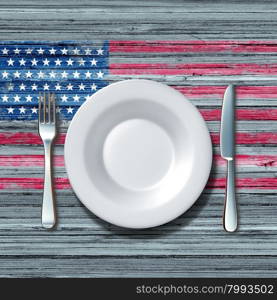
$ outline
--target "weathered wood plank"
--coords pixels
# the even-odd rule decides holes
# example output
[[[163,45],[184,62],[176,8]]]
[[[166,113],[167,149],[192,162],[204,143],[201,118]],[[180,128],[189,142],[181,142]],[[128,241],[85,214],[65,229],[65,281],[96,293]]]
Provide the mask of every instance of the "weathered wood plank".
[[[44,167],[44,160],[43,149],[41,149],[39,155],[29,154],[23,155],[21,151],[19,155],[1,155],[1,148],[0,151],[0,166],[5,168],[1,176],[7,176],[12,171],[14,176],[21,176],[30,173],[39,174],[41,173],[37,171]],[[235,159],[237,168],[236,169],[236,173],[251,172],[269,172],[276,171],[277,165],[277,155],[247,155],[237,154]],[[64,157],[63,155],[59,155],[53,154],[53,164],[55,171],[56,176],[66,177]],[[213,155],[213,161],[212,174],[224,172],[225,175],[226,171],[226,161],[218,154]],[[249,154],[249,148],[248,151]]]
[[[45,258],[38,256],[9,256],[0,258],[0,277],[104,277],[201,277],[250,277],[248,276],[261,278],[275,277],[277,268],[276,263],[276,256],[269,256],[268,258],[263,256],[240,256],[235,259],[231,256],[222,255],[218,256],[209,255],[205,256],[190,256],[161,256],[131,257],[117,256],[99,257],[83,256],[85,257],[50,256]]]
[[[238,2],[207,1],[196,3],[192,1],[183,2],[178,0],[170,1],[170,6],[167,1],[143,1],[135,4],[131,1],[101,1],[101,5],[98,1],[79,1],[78,4],[71,2],[53,1],[46,4],[41,1],[27,1],[1,4],[0,8],[2,12],[0,22],[1,39],[17,39],[21,40],[44,39],[61,39],[61,31],[63,40],[76,39],[133,39],[135,34],[136,39],[172,39],[176,40],[199,39],[221,39],[274,39],[276,35],[276,20],[275,15],[277,10],[276,3],[272,1],[266,3],[256,2],[250,4],[244,1]]]
[[[19,140],[20,135],[17,135],[17,132],[27,133],[26,139],[29,135],[31,139],[37,137],[37,142],[33,144],[39,144],[39,138],[37,126],[38,126],[37,121],[32,121],[24,122],[24,126],[20,121],[10,122],[0,121],[1,126],[0,131],[2,141],[0,140],[1,145],[6,144],[4,137],[5,133],[10,134],[15,138]],[[255,132],[267,132],[276,131],[277,127],[277,121],[270,121],[254,120],[242,121],[238,120],[240,121],[236,121],[236,128],[237,132],[250,132],[248,133]],[[220,132],[220,121],[208,121],[207,125],[210,132]],[[63,122],[63,124],[59,127],[59,131],[63,137],[66,133],[70,122]],[[9,126],[5,126],[6,123]]]
[[[0,155],[4,155],[8,153],[11,155],[39,155],[43,154],[43,146],[41,145],[33,146],[21,144],[19,145],[0,145]],[[250,145],[236,145],[236,153],[239,155],[248,155],[246,154],[253,155],[276,155],[276,145],[269,145],[261,147],[261,146],[257,147],[249,144]],[[54,150],[54,155],[63,155],[64,151],[64,145],[55,145]],[[220,154],[220,149],[219,145],[213,145],[213,152],[216,156]]]

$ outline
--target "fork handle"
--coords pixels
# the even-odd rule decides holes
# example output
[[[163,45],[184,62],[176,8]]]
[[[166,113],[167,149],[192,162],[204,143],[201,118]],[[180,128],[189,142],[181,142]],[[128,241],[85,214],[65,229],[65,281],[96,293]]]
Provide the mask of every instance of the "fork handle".
[[[223,223],[225,231],[229,232],[233,232],[236,231],[237,227],[237,210],[235,192],[235,164],[234,160],[228,160],[227,163],[227,178],[226,195],[224,208],[224,212]]]
[[[48,141],[44,141],[45,161],[45,168],[44,189],[43,195],[42,212],[42,226],[47,229],[53,228],[56,222],[56,218],[53,187],[52,176],[52,142]]]

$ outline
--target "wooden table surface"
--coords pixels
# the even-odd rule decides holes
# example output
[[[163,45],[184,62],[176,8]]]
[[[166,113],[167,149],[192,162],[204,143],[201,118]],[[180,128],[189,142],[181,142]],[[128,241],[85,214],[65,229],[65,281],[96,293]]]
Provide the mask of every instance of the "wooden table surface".
[[[110,60],[115,68],[108,78],[110,82],[125,78],[150,78],[176,86],[199,108],[207,121],[213,138],[215,159],[211,180],[215,180],[190,210],[182,216],[166,225],[149,230],[133,231],[112,226],[98,219],[83,206],[70,189],[57,190],[57,201],[59,222],[56,230],[49,232],[42,229],[40,224],[41,190],[12,187],[0,190],[0,277],[252,277],[277,277],[277,201],[276,196],[277,182],[276,178],[277,110],[276,66],[277,62],[277,3],[273,1],[127,1],[51,0],[47,1],[11,0],[0,3],[0,40],[89,40],[94,42],[124,40],[173,41],[170,45],[171,52],[162,50],[167,44],[162,42],[150,43],[149,47],[158,46],[157,50],[146,54],[139,51],[140,46],[130,54],[126,43],[111,54]],[[225,85],[231,82],[238,84],[237,143],[238,198],[240,222],[239,232],[229,234],[223,231],[221,221],[224,197],[224,184],[220,181],[225,175],[225,164],[219,159],[218,134],[220,122],[220,107]],[[42,165],[29,165],[22,169],[11,161],[7,163],[7,155],[27,155],[42,154],[43,149],[41,145],[35,147],[25,144],[6,145],[2,140],[0,147],[0,178],[24,178],[43,177]],[[23,123],[0,121],[0,133],[15,132],[19,130],[33,134],[37,131],[36,122],[24,122],[24,130],[20,127]],[[142,64],[146,64],[148,69],[137,74],[116,69],[121,64],[132,64],[134,56]],[[170,66],[160,64],[163,60],[170,64],[196,64],[192,72],[170,75]],[[184,41],[198,41],[201,47],[187,52],[182,51]],[[66,177],[64,166],[56,167],[56,176]],[[205,41],[220,41],[212,52],[213,43],[204,46]],[[63,145],[56,146],[56,154],[63,155]],[[68,126],[66,122],[61,125],[60,130],[65,133]],[[248,47],[238,41],[251,41]],[[272,41],[260,45],[258,41]],[[235,41],[233,46],[228,45],[229,41]],[[208,72],[203,64],[210,66]]]

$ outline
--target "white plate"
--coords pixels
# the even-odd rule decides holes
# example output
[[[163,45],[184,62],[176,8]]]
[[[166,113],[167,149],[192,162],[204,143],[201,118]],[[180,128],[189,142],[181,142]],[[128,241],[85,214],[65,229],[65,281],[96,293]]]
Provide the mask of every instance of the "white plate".
[[[70,124],[65,143],[65,163],[71,185],[76,194],[85,206],[100,218],[119,226],[131,228],[146,228],[160,225],[170,221],[188,210],[197,199],[204,188],[210,173],[212,158],[212,149],[210,136],[203,118],[195,107],[180,93],[174,89],[160,83],[148,80],[126,80],[107,86],[96,93],[80,107]]]

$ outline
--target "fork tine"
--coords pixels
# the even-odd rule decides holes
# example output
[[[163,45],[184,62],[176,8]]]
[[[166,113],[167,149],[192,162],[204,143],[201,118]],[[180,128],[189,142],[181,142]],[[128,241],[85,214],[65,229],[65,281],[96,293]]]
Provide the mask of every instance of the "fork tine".
[[[53,110],[53,122],[55,125],[56,119],[56,105],[55,94],[52,94],[52,98]]]
[[[47,119],[48,123],[51,123],[51,96],[50,92],[47,96],[48,104],[48,111],[47,109],[48,121]]]
[[[38,118],[40,124],[41,122],[41,104],[42,98],[41,100],[42,97],[40,92],[38,100],[38,110],[39,108],[38,113]]]
[[[46,93],[44,93],[43,98],[43,123],[46,123]]]

